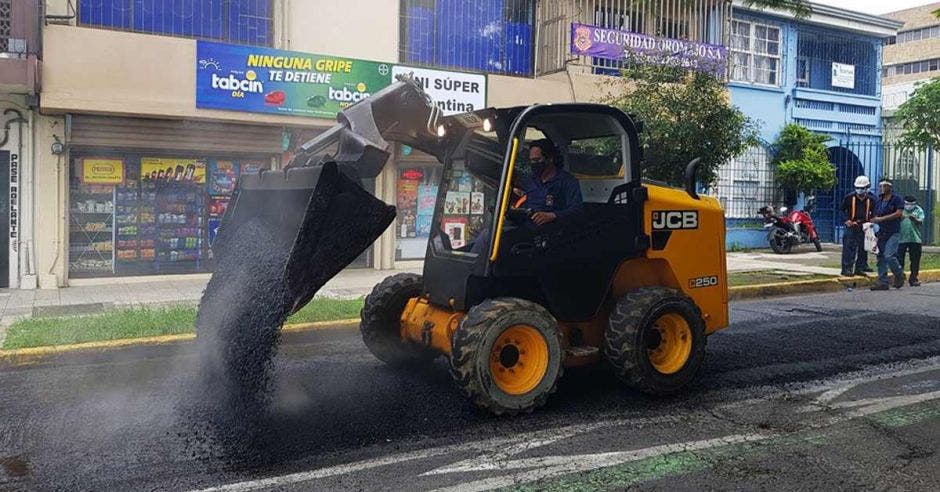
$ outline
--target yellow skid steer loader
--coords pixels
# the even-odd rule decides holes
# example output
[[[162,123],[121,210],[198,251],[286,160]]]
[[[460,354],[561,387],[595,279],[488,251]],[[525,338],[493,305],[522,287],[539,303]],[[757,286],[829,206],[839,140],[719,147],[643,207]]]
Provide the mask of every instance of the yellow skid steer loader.
[[[688,384],[702,365],[707,335],[728,325],[724,216],[717,199],[697,195],[695,184],[697,160],[688,165],[684,190],[643,181],[640,176],[639,124],[618,109],[598,104],[558,104],[492,109],[445,117],[411,78],[401,76],[397,82],[341,112],[336,126],[306,144],[285,169],[241,177],[214,246],[220,264],[199,310],[235,309],[243,314],[220,318],[228,330],[277,329],[287,316],[304,306],[324,283],[361,254],[393,222],[396,211],[362,189],[361,178],[377,176],[389,156],[390,141],[406,144],[436,157],[443,166],[422,274],[396,274],[379,283],[365,300],[360,327],[365,345],[379,360],[404,368],[446,355],[455,382],[474,404],[499,415],[527,412],[546,403],[565,367],[607,363],[627,385],[651,394],[672,394]],[[515,191],[529,174],[528,143],[547,138],[557,146],[559,164],[577,180],[583,202],[578,212],[537,227]],[[277,304],[280,309],[269,316],[252,315],[253,304]],[[459,198],[469,194],[477,204],[469,212]],[[267,232],[247,242],[244,235],[258,233],[253,224]]]

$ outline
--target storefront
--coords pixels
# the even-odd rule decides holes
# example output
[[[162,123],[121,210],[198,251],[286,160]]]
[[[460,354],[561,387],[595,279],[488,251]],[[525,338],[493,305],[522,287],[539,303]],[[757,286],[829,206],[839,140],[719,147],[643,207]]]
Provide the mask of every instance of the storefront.
[[[102,117],[77,115],[72,117],[68,174],[68,274],[70,278],[150,275],[211,272],[213,268],[212,243],[239,176],[277,167],[285,149],[285,140],[292,132],[282,127]],[[371,252],[357,262],[357,266],[370,266]]]

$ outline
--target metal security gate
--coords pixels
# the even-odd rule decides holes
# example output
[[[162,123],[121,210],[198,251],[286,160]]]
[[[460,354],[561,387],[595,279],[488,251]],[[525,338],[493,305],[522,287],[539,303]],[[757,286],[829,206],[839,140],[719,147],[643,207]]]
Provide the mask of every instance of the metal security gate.
[[[872,191],[877,193],[877,182],[886,177],[894,183],[896,194],[915,196],[926,214],[927,220],[923,230],[925,242],[933,242],[935,238],[935,225],[934,208],[937,199],[934,178],[935,152],[930,148],[902,146],[897,144],[886,144],[879,142],[853,142],[840,144],[828,149],[829,158],[836,171],[837,182],[833,189],[817,192],[817,207],[813,214],[813,218],[823,242],[841,242],[844,229],[841,203],[843,198],[854,191],[854,179],[861,174],[868,176],[872,182]]]

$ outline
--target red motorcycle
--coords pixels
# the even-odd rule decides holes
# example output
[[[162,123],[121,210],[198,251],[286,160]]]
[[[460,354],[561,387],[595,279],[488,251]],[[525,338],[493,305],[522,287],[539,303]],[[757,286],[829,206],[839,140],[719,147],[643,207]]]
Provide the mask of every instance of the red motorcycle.
[[[765,222],[764,228],[769,229],[767,239],[773,251],[778,254],[785,254],[790,253],[793,247],[810,243],[814,244],[817,252],[822,252],[821,243],[810,213],[813,204],[809,203],[804,210],[796,210],[790,211],[785,207],[779,208],[779,215],[774,213],[773,209],[768,206],[762,207],[759,211]]]

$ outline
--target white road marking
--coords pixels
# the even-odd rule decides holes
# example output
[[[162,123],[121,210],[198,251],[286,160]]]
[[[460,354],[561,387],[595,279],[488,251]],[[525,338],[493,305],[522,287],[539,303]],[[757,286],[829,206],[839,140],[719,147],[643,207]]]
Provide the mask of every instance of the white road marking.
[[[474,451],[482,453],[491,453],[501,449],[503,454],[513,450],[512,454],[517,454],[526,450],[579,434],[610,426],[629,424],[635,422],[630,420],[618,420],[576,425],[527,433],[509,437],[501,437],[480,441],[450,445],[397,454],[309,471],[262,479],[235,483],[203,489],[199,492],[220,491],[244,491],[283,486],[333,476],[347,474],[398,463],[435,457],[451,453]],[[634,420],[648,422],[647,418]]]
[[[779,436],[779,434],[756,434],[740,434],[711,439],[655,446],[636,450],[568,456],[554,456],[542,458],[532,458],[503,463],[497,468],[468,469],[459,471],[482,471],[498,469],[537,468],[537,469],[515,474],[488,478],[436,490],[436,492],[476,492],[525,483],[585,471],[614,466],[634,461],[681,452],[701,450],[734,444],[759,441]]]
[[[616,464],[628,462],[631,453],[654,452],[649,450],[663,449],[717,442],[722,439],[742,439],[746,436],[760,436],[760,440],[776,436],[768,434],[744,434],[688,443],[669,444],[636,450],[583,455],[511,460],[511,456],[534,448],[605,427],[673,422],[681,419],[684,415],[664,415],[650,418],[617,419],[532,432],[511,437],[502,437],[425,449],[308,471],[279,476],[233,483],[204,489],[199,492],[218,491],[244,491],[280,487],[328,477],[349,474],[389,465],[441,456],[452,453],[477,452],[480,456],[426,472],[423,476],[469,471],[522,468],[546,465],[534,464],[537,459],[549,465],[547,469],[529,471],[527,476],[538,476],[524,481],[531,481],[550,477],[542,475],[576,459],[581,459],[584,467],[590,462],[603,463],[613,460]],[[749,403],[760,403],[784,394],[803,394],[821,391],[830,400],[863,383],[927,372],[940,369],[940,356],[917,362],[919,367],[868,376],[818,381],[798,390],[789,389],[762,397],[744,400]],[[868,406],[847,414],[854,418],[940,397],[940,391],[918,395],[866,400]],[[744,402],[734,401],[714,408],[740,407]],[[827,425],[844,420],[844,416],[827,420]],[[493,477],[484,481],[503,480],[511,477]],[[493,487],[513,485],[515,481]],[[469,486],[478,482],[463,484]],[[484,490],[471,488],[465,490]]]
[[[783,436],[783,432],[772,434],[741,434],[706,440],[664,445],[629,451],[600,453],[581,455],[562,455],[523,459],[493,464],[484,467],[446,468],[440,473],[525,469],[536,468],[529,471],[504,475],[460,484],[435,490],[435,492],[475,492],[522,484],[571,474],[619,465],[634,461],[681,452],[699,450],[746,442],[755,442]],[[807,429],[826,427],[833,424],[846,421],[897,408],[940,398],[940,391],[929,393],[859,400],[860,405],[852,405],[856,402],[847,402],[838,405],[845,407],[862,406],[860,408],[841,416],[828,419],[824,424],[807,426]]]

